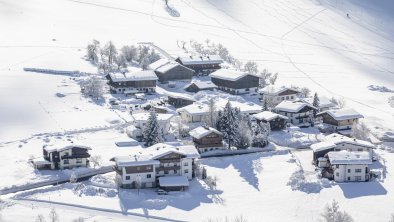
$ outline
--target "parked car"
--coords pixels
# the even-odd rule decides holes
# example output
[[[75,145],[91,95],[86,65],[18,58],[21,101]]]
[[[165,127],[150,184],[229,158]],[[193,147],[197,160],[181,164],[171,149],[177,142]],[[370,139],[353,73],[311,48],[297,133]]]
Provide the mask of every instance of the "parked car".
[[[156,192],[158,195],[168,195],[168,192],[162,189],[157,189]]]

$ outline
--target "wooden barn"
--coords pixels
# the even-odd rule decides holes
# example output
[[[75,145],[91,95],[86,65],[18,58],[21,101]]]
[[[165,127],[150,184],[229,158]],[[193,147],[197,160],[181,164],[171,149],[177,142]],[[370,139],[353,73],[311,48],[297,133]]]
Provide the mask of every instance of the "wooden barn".
[[[159,82],[163,83],[167,83],[170,81],[190,81],[194,75],[195,73],[193,70],[178,63],[173,61],[170,61],[166,59],[161,59],[149,65],[150,68],[154,71],[158,78]]]
[[[209,55],[207,56],[192,56],[178,57],[175,61],[193,70],[197,73],[202,74],[208,74],[221,68],[220,64],[224,62],[223,61],[218,55]]]
[[[127,94],[132,94],[144,92],[145,93],[151,92],[155,92],[157,78],[156,74],[152,71],[138,71],[140,72],[126,73],[111,73],[106,76],[110,90],[112,93]]]
[[[220,90],[227,92],[231,94],[240,94],[255,93],[258,91],[259,83],[259,77],[255,75],[249,73],[238,71],[226,69],[220,69],[210,74],[211,80]]]

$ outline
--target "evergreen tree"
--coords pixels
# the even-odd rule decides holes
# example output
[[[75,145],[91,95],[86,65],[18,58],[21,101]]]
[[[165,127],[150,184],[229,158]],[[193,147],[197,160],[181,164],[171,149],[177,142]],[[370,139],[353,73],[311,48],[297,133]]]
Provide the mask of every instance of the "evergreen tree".
[[[145,146],[151,146],[153,145],[161,142],[161,132],[159,124],[157,119],[157,115],[154,109],[151,109],[149,117],[146,125],[144,129],[143,136],[145,142]]]
[[[232,145],[236,145],[238,144],[239,136],[239,120],[240,113],[239,109],[233,109],[231,105],[228,101],[220,116],[218,123],[220,129],[223,134],[224,139],[226,140],[228,144],[228,148],[231,148]]]
[[[318,108],[318,110],[314,110],[313,113],[315,118],[317,113],[317,112],[319,109],[320,104],[320,100],[317,93],[315,93],[314,96],[313,100],[313,104],[312,105],[317,108]]]
[[[219,131],[222,131],[223,127],[223,121],[224,117],[223,119],[223,114],[221,110],[219,110],[218,113],[216,125],[216,129]]]
[[[269,123],[262,123],[262,122],[256,126],[254,130],[252,141],[252,146],[257,147],[263,147],[267,145],[268,143],[268,137],[271,131]]]

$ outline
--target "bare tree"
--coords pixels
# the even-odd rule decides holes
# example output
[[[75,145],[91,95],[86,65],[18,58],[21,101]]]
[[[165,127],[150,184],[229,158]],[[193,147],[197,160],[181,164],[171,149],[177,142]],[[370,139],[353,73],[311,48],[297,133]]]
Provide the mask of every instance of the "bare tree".
[[[311,91],[309,88],[305,87],[301,88],[301,95],[299,95],[303,98],[306,98],[310,95]]]
[[[352,217],[346,212],[344,211],[340,211],[340,209],[339,205],[337,201],[333,200],[333,203],[330,205],[326,205],[326,206],[322,214],[321,215],[323,219],[324,222],[352,222],[354,221]]]
[[[274,85],[278,77],[278,73],[276,73],[272,75],[269,79],[271,85]]]
[[[189,132],[189,127],[185,120],[184,120],[179,116],[177,116],[175,122],[175,129],[176,135],[178,138],[182,138],[186,136],[187,136],[188,130]]]
[[[106,57],[107,61],[107,64],[111,66],[113,63],[118,53],[116,48],[112,41],[108,41],[102,50],[103,52],[102,54]]]
[[[87,49],[87,53],[86,55],[87,59],[95,63],[97,63],[99,58],[98,56],[100,49],[100,42],[96,40],[93,40],[92,43],[88,44]]]
[[[86,96],[91,96],[97,99],[102,98],[104,93],[104,86],[103,82],[99,77],[95,76],[90,76],[85,80],[80,83],[83,94],[88,95]]]
[[[260,87],[265,87],[267,85],[272,74],[273,73],[271,73],[267,71],[269,70],[265,69],[261,72],[260,73],[260,77],[259,81],[260,81],[259,83]]]
[[[346,105],[346,101],[344,97],[341,97],[338,101],[338,107],[341,109],[345,107]]]
[[[256,62],[252,61],[247,61],[249,62],[245,63],[244,68],[245,71],[253,74],[257,74],[258,72],[258,66]]]
[[[101,155],[92,155],[90,158],[90,162],[92,163],[94,168],[99,167],[100,167],[102,163],[102,159]]]
[[[86,220],[82,217],[78,217],[78,218],[73,220],[72,222],[83,222]]]
[[[117,66],[117,70],[120,70],[121,67],[125,68],[126,67],[127,67],[126,61],[127,63],[127,61],[124,55],[122,54],[120,55],[115,57],[115,61],[114,61]]]
[[[214,98],[210,98],[208,104],[208,115],[206,121],[206,125],[209,127],[214,127],[216,126],[217,116],[216,106],[216,102]]]
[[[370,135],[370,130],[366,125],[365,123],[356,121],[358,122],[356,122],[353,123],[351,136],[357,139],[364,140],[368,140]]]
[[[123,46],[121,49],[121,54],[123,55],[127,62],[132,62],[132,61],[137,59],[138,53],[137,48],[134,46]]]
[[[57,213],[55,208],[52,208],[49,214],[49,221],[52,222],[59,222],[59,217],[58,213]]]
[[[46,221],[44,216],[42,214],[38,214],[40,215],[37,215],[35,222],[45,222]]]

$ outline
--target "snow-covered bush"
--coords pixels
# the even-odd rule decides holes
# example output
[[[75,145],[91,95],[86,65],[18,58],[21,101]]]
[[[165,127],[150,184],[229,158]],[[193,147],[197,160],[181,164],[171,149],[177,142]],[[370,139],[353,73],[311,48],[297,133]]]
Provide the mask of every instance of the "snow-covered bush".
[[[72,172],[70,176],[69,181],[71,183],[76,183],[78,180],[78,178],[75,172]]]
[[[256,62],[252,61],[247,61],[249,62],[245,63],[244,67],[244,71],[249,72],[247,73],[257,74],[258,72],[258,66]]]
[[[49,214],[49,222],[59,222],[59,217],[58,213],[57,213],[55,208],[52,208]]]
[[[99,167],[100,167],[102,163],[102,159],[101,155],[92,155],[90,158],[90,163],[92,163],[94,168]]]
[[[340,209],[339,205],[337,201],[333,200],[333,203],[330,205],[327,204],[321,216],[322,216],[324,222],[352,222],[354,221],[352,217],[345,211],[340,211]]]
[[[351,136],[357,139],[364,140],[368,140],[370,135],[370,130],[366,125],[365,123],[361,122],[355,122],[352,127],[352,132]]]
[[[44,216],[42,214],[38,214],[40,215],[37,215],[35,222],[45,222],[46,221]]]
[[[208,186],[211,189],[216,189],[218,178],[217,176],[213,176],[215,177],[208,176],[208,177],[204,179],[204,181]]]

